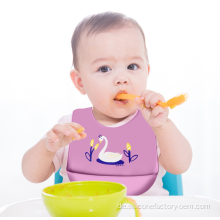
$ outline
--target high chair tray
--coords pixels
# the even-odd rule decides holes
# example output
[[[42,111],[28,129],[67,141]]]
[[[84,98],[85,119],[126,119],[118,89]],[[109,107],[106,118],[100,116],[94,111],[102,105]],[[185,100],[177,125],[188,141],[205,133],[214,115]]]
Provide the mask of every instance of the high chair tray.
[[[194,217],[207,216],[220,217],[220,201],[206,198],[205,197],[197,196],[192,197],[188,196],[128,196],[135,200],[139,206],[141,212],[143,217],[152,216],[165,216],[169,217],[178,216],[190,216]],[[51,217],[47,211],[41,198],[37,198],[33,199],[16,203],[10,204],[6,206],[0,207],[0,217]],[[134,217],[134,210],[127,204],[123,206],[123,207],[118,217]]]

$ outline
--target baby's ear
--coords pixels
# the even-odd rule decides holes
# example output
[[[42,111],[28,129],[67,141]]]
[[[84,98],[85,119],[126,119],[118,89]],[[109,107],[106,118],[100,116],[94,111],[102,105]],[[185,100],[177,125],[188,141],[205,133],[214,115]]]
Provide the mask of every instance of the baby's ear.
[[[72,81],[75,86],[80,92],[80,93],[84,95],[85,94],[86,94],[82,81],[82,79],[80,73],[75,69],[74,69],[70,71],[70,77]]]

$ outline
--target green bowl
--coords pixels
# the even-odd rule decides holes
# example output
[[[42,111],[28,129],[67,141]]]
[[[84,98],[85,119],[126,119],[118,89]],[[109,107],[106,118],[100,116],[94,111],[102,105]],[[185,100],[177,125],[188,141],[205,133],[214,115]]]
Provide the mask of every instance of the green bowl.
[[[141,214],[137,206],[136,201],[126,196],[127,189],[125,185],[114,182],[102,181],[76,181],[74,182],[70,182],[58,184],[47,187],[42,190],[43,201],[50,215],[54,217],[117,217],[121,209],[121,205],[124,203],[129,203],[134,207],[135,211],[135,216],[140,218]]]

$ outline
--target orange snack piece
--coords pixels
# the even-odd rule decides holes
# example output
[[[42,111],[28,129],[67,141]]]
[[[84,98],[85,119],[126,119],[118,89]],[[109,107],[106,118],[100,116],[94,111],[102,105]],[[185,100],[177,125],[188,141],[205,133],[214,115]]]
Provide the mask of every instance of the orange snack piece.
[[[83,130],[84,129],[80,128],[76,130],[78,132],[76,133],[81,133]],[[74,140],[73,136],[72,139]]]
[[[180,105],[186,101],[187,101],[187,100],[189,96],[187,93],[181,93],[170,99],[165,103],[159,101],[157,104],[161,105],[163,107],[170,107],[172,109],[178,105]]]
[[[81,133],[83,130],[83,128],[81,128],[76,130],[78,131],[76,132]]]

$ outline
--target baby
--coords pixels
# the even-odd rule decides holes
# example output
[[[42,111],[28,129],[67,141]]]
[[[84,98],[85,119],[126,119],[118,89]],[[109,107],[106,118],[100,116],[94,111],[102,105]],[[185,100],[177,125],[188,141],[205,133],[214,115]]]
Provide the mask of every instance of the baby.
[[[87,94],[92,104],[91,113],[90,115],[90,108],[83,110],[74,111],[73,114],[61,117],[57,124],[51,128],[38,143],[27,151],[23,157],[22,162],[22,171],[27,180],[34,183],[39,183],[46,180],[61,167],[60,174],[63,178],[63,182],[67,182],[72,181],[68,172],[74,172],[71,164],[75,161],[75,164],[82,162],[77,153],[69,149],[82,150],[83,158],[87,158],[87,164],[91,162],[98,162],[106,165],[102,168],[103,173],[110,171],[108,164],[119,162],[124,166],[124,161],[120,160],[108,160],[110,154],[118,157],[121,155],[108,152],[109,155],[99,153],[101,160],[92,159],[92,152],[97,149],[98,145],[91,151],[85,153],[84,145],[79,144],[92,141],[88,135],[92,132],[92,127],[89,131],[89,122],[94,123],[94,129],[98,128],[107,129],[119,129],[122,125],[127,127],[132,125],[131,122],[143,118],[144,123],[152,130],[152,134],[156,136],[157,146],[157,153],[159,164],[159,171],[155,181],[149,189],[140,195],[169,195],[169,192],[163,188],[162,178],[167,171],[173,174],[181,174],[187,171],[191,163],[192,157],[192,150],[190,144],[168,117],[169,109],[155,104],[159,101],[166,102],[162,95],[153,91],[146,89],[150,68],[143,30],[135,20],[120,13],[112,12],[106,12],[86,17],[80,22],[74,31],[71,42],[74,68],[70,73],[71,80],[79,92],[83,95]],[[135,100],[117,100],[116,97],[118,93],[125,93],[139,95]],[[133,131],[130,127],[130,137],[147,136],[149,132],[142,129],[141,134],[137,126]],[[81,165],[74,165],[85,174],[86,169],[91,170],[92,166],[85,166]],[[79,173],[74,176],[75,180],[84,180]],[[99,134],[99,139],[94,139],[101,142],[105,137]],[[72,159],[68,161],[68,153],[73,155]],[[142,158],[140,153],[138,159],[136,154],[136,162]],[[89,132],[83,126],[87,123]],[[146,149],[142,142],[142,149]]]

